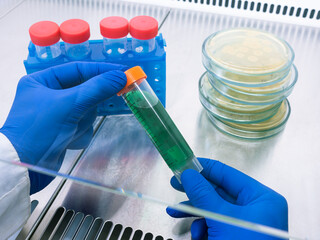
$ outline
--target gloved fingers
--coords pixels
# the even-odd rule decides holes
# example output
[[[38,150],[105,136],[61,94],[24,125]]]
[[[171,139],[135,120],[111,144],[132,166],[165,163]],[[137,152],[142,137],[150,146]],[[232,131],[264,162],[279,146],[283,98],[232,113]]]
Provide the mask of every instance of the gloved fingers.
[[[74,135],[73,139],[76,139],[83,135],[83,133],[87,131],[90,128],[92,128],[93,124],[96,119],[97,115],[97,108],[95,107],[91,109],[90,109],[79,122],[77,128],[76,132]]]
[[[234,198],[237,199],[240,193],[245,193],[250,195],[256,195],[261,189],[266,187],[254,179],[245,174],[241,172],[218,161],[209,159],[201,158],[197,158],[203,167],[202,175],[206,178],[211,181],[215,184],[220,187],[228,194]]]
[[[237,203],[237,199],[236,199],[229,194],[222,188],[218,186],[214,186],[216,192],[225,200],[233,204],[236,204]],[[212,185],[214,185],[213,183]]]
[[[88,110],[95,106],[99,103],[109,98],[117,93],[126,85],[127,79],[125,73],[116,69],[115,71],[111,71],[101,74],[90,79],[84,83],[71,89],[67,89],[73,94],[76,94],[77,96],[75,104],[75,111],[79,113],[85,114]]]
[[[170,207],[167,207],[166,210],[167,214],[171,216],[172,217],[177,218],[194,217],[196,216],[188,213],[186,213],[181,211]],[[183,204],[185,205],[192,206],[191,202],[189,201],[182,201],[184,202],[180,202],[179,204]]]
[[[70,143],[68,144],[67,149],[82,149],[87,147],[91,141],[93,134],[93,124],[97,116],[97,111],[96,107],[91,109],[90,109],[79,122],[77,128],[77,129]]]
[[[191,235],[193,240],[200,240],[205,239],[205,238],[207,235],[207,227],[206,220],[203,218],[198,219],[194,220],[191,226]]]
[[[181,192],[185,192],[182,184],[180,184],[175,176],[173,176],[170,181],[171,186],[175,189]]]
[[[202,209],[206,210],[221,213],[225,213],[222,211],[225,207],[229,207],[231,206],[226,206],[227,202],[222,198],[219,195],[214,188],[201,174],[196,171],[191,169],[187,169],[182,173],[181,177],[181,181],[185,191],[189,199],[193,206]]]
[[[229,202],[234,204],[236,203],[236,199],[231,196],[227,193],[220,187],[210,182],[209,182],[214,188],[219,195],[225,200]],[[175,176],[173,176],[170,181],[170,183],[174,189],[175,189],[181,192],[185,192],[183,187],[178,181]]]
[[[63,64],[30,74],[28,76],[33,79],[40,83],[49,88],[56,89],[64,89],[73,87],[78,85],[88,80],[93,77],[98,75],[109,71],[116,70],[124,71],[129,68],[123,65],[105,63],[91,62],[70,62],[72,63]]]
[[[31,170],[29,170],[28,173],[29,173],[30,185],[30,195],[31,195],[40,191],[46,187],[54,178],[54,177],[50,175],[51,176],[41,173],[35,172]]]
[[[67,147],[67,149],[72,149],[74,150],[87,148],[90,143],[92,139],[93,135],[93,127],[91,126],[80,136],[72,141]]]
[[[45,188],[54,178],[53,176],[42,173],[35,172],[31,170],[29,170],[28,173],[29,173],[30,185],[30,195],[31,195]],[[65,149],[59,156],[58,159],[58,161],[56,162],[54,167],[50,167],[40,163],[39,166],[45,168],[47,168],[52,174],[52,170],[55,171],[59,171],[60,168],[66,153]]]

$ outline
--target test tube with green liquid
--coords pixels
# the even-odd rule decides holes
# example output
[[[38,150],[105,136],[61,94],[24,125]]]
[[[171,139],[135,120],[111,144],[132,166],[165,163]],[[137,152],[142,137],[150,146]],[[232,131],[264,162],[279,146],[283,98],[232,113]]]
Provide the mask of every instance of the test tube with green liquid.
[[[136,118],[142,126],[163,158],[180,183],[180,177],[183,171],[187,169],[193,169],[200,172],[203,168],[193,153],[191,149],[159,100],[146,80],[146,75],[139,65],[127,70],[125,73],[127,77],[127,84],[117,95],[121,95]]]

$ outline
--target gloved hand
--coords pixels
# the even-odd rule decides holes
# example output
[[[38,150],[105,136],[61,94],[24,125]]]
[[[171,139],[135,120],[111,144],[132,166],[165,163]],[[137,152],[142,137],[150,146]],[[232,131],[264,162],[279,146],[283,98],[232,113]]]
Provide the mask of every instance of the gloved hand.
[[[180,191],[185,191],[190,200],[182,203],[202,209],[244,220],[269,226],[283,230],[288,230],[288,209],[286,199],[282,196],[274,191],[248,176],[220,162],[214,160],[198,158],[204,169],[201,174],[194,170],[188,169],[183,172],[181,178],[182,185],[179,184],[174,176],[171,180],[171,185],[176,189]],[[239,240],[246,239],[244,240],[255,239],[264,240],[279,239],[267,235],[247,230],[209,219],[200,218],[194,221],[191,226],[192,239],[201,239],[205,238],[217,240],[235,239]],[[167,213],[171,216],[177,218],[192,216],[191,215],[175,210],[171,208],[167,208]]]
[[[93,133],[93,129],[92,125],[97,115],[97,104],[105,100],[120,91],[125,85],[127,80],[123,71],[127,69],[126,66],[103,63],[75,62],[57,66],[22,77],[18,84],[15,99],[7,119],[4,125],[0,130],[11,142],[16,150],[22,162],[40,166],[52,170],[59,170],[63,160],[66,149],[78,149],[85,148],[89,143]],[[53,178],[29,171],[31,183],[31,194],[44,188]]]

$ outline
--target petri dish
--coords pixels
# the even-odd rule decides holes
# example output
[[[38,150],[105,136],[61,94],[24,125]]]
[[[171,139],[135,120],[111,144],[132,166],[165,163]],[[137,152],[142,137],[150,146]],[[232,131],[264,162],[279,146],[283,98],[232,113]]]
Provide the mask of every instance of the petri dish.
[[[227,84],[220,80],[213,74],[208,74],[209,80],[211,84],[218,92],[224,96],[229,99],[243,104],[254,105],[266,105],[278,103],[282,101],[290,95],[297,81],[298,75],[297,68],[293,64],[290,71],[281,81],[280,81],[272,85],[256,87],[248,87],[236,86],[229,84]]]
[[[290,105],[287,99],[282,102],[277,113],[271,118],[265,121],[257,123],[249,124],[241,124],[224,121],[216,117],[208,112],[208,115],[213,124],[222,132],[233,136],[239,138],[252,140],[263,139],[274,136],[282,131],[285,127],[287,121],[290,115],[291,110]]]
[[[291,47],[286,42],[267,32],[255,29],[243,28],[238,28],[218,32],[211,35],[204,41],[202,48],[202,60],[205,67],[223,81],[234,85],[243,86],[266,86],[282,80],[289,72],[294,58],[294,53]]]
[[[237,123],[255,123],[267,120],[276,114],[282,102],[268,105],[245,105],[229,99],[220,94],[211,84],[209,80],[208,73],[206,72],[200,77],[199,84],[199,94],[200,102],[209,113],[215,117],[219,118],[226,121]]]

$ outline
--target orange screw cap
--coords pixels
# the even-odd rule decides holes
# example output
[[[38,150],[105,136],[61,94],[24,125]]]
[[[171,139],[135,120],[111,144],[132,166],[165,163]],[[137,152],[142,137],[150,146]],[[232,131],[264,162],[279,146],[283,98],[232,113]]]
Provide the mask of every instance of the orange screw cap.
[[[127,83],[123,89],[116,95],[120,96],[128,92],[131,90],[130,86],[134,83],[140,84],[143,80],[147,78],[147,76],[140,66],[136,66],[131,68],[126,71],[125,72],[127,79]]]

